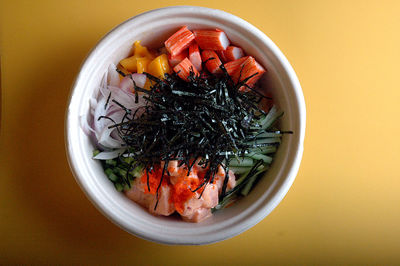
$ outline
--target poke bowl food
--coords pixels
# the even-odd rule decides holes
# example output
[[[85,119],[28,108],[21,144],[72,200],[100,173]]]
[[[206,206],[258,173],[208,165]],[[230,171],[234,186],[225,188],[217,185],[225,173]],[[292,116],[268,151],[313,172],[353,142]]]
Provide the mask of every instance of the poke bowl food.
[[[242,48],[231,45],[228,36],[221,29],[199,29],[192,32],[187,26],[183,26],[164,42],[164,46],[152,51],[136,40],[128,57],[121,60],[117,66],[110,65],[99,88],[99,94],[91,100],[91,115],[82,121],[82,127],[95,141],[94,159],[101,160],[106,174],[117,190],[125,193],[127,197],[146,208],[153,214],[167,216],[177,213],[187,222],[200,222],[212,216],[212,212],[230,205],[241,196],[246,196],[262,174],[267,171],[281,140],[281,136],[293,132],[280,130],[275,125],[283,114],[273,103],[273,98],[265,95],[265,90],[256,86],[257,82],[267,70],[250,55],[246,55]]]
[[[300,161],[304,131],[301,91],[294,73],[275,46],[261,33],[236,17],[221,11],[204,8],[174,7],[148,12],[125,22],[104,38],[87,59],[77,79],[67,116],[67,145],[70,164],[78,181],[96,205],[113,221],[129,232],[153,241],[175,244],[198,244],[214,242],[237,234],[253,225],[267,215],[278,203],[292,183]],[[77,88],[81,90],[78,112],[71,111]],[[77,133],[71,133],[71,112],[78,125],[72,126]],[[166,20],[177,20],[170,24],[162,23],[163,15]],[[79,155],[73,151],[80,141]],[[250,30],[249,38],[240,35]],[[98,55],[109,60],[93,59]],[[141,27],[141,33],[131,34]],[[192,15],[196,23],[187,19]],[[151,18],[157,18],[152,26]]]

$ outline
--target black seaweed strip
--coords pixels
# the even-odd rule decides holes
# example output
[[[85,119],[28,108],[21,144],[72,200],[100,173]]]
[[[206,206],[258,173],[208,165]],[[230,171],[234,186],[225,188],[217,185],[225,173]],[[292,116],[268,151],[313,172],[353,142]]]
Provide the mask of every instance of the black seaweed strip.
[[[104,108],[106,110],[111,96],[111,92],[110,92],[107,98]]]
[[[116,68],[116,70],[121,76],[125,77],[127,75],[125,73],[120,70],[121,69]]]

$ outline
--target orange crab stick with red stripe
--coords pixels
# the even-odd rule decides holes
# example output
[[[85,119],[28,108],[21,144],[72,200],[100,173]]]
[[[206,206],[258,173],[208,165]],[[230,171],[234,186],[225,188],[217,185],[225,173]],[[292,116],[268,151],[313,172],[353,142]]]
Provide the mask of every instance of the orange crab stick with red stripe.
[[[222,51],[227,62],[233,61],[243,57],[244,56],[244,52],[243,52],[242,48],[234,46],[228,46],[226,50]]]
[[[228,38],[224,32],[220,30],[195,30],[193,31],[197,43],[202,50],[224,50],[228,47],[230,43]]]
[[[217,54],[223,63],[225,63],[229,62],[225,56],[224,50],[223,50],[216,51]]]
[[[164,44],[167,50],[171,55],[172,56],[174,56],[180,53],[184,50],[189,47],[191,43],[195,38],[194,34],[185,26],[184,26],[166,40]]]
[[[209,50],[203,50],[201,54],[203,62],[205,62],[205,65],[208,71],[213,74],[221,72],[220,66],[222,63],[215,51]]]
[[[180,63],[182,61],[187,57],[188,57],[188,52],[187,50],[183,50],[182,52],[174,56],[173,57],[170,53],[168,56],[168,60],[171,66],[173,67]]]
[[[190,72],[194,72],[194,73],[197,77],[199,74],[199,73],[188,58],[186,58],[174,67],[174,71],[178,74],[179,77],[186,81],[189,81],[188,76],[189,78]]]
[[[252,77],[244,83],[248,86],[253,87],[255,84],[266,71],[253,57],[249,56],[243,63],[240,67],[236,69],[233,75],[233,78],[234,82],[241,82],[250,77]],[[240,90],[246,90],[245,86],[241,86]]]
[[[233,76],[236,71],[250,56],[246,56],[236,60],[232,61],[229,62],[224,64],[224,66],[230,76],[233,77]]]
[[[189,47],[189,59],[198,71],[201,71],[202,69],[202,61],[198,45],[194,41]]]

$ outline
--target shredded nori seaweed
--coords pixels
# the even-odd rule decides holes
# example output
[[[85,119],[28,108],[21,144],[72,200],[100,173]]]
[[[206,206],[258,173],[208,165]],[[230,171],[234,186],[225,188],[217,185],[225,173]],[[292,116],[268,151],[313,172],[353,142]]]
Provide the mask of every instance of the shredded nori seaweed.
[[[109,127],[117,127],[120,136],[127,148],[126,152],[135,164],[143,166],[147,174],[164,161],[165,163],[157,190],[157,199],[164,173],[169,174],[166,166],[170,160],[179,160],[188,170],[188,176],[196,160],[204,168],[208,169],[202,182],[193,192],[203,189],[200,196],[208,183],[212,182],[219,166],[225,168],[226,174],[223,186],[222,198],[224,196],[228,180],[229,158],[233,156],[239,159],[249,149],[256,145],[246,143],[259,133],[260,129],[259,120],[266,114],[258,105],[262,98],[271,99],[245,84],[252,76],[246,78],[235,84],[222,65],[221,66],[223,74],[217,76],[203,73],[196,75],[191,71],[188,82],[181,79],[176,73],[166,74],[163,80],[146,73],[147,78],[153,83],[149,91],[138,87],[134,83],[136,98],[138,92],[144,93],[143,98],[148,101],[142,113],[137,116],[137,110],[133,112],[114,100],[112,100],[126,112],[124,120]],[[124,178],[130,188],[129,178]],[[242,86],[249,88],[244,91],[240,90]],[[148,176],[147,187],[150,192],[149,180]],[[133,168],[131,163],[127,170]]]

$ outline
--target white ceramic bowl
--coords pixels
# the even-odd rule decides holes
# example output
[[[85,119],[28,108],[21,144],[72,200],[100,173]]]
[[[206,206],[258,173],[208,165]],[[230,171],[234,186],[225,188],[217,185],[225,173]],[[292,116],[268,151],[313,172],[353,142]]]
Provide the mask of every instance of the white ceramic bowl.
[[[288,61],[274,43],[259,30],[247,22],[231,14],[218,10],[201,7],[180,6],[153,10],[134,17],[121,24],[108,33],[96,46],[87,57],[73,86],[67,111],[65,128],[67,153],[70,165],[77,181],[88,197],[106,217],[127,231],[144,239],[167,244],[204,244],[220,241],[235,236],[255,225],[268,215],[280,202],[292,184],[298,171],[302,155],[305,130],[305,105],[301,87],[294,71]],[[286,112],[281,122],[282,129],[295,131],[293,135],[285,135],[270,170],[260,181],[250,194],[229,208],[216,212],[212,218],[197,224],[183,222],[177,218],[153,216],[144,209],[115,190],[113,184],[107,179],[99,162],[92,159],[93,144],[80,128],[79,117],[88,114],[90,97],[97,88],[104,73],[110,63],[116,64],[129,53],[132,43],[137,40],[142,40],[142,44],[154,47],[161,47],[165,39],[183,25],[187,25],[190,29],[207,28],[219,28],[225,31],[232,42],[238,44],[250,55],[254,56],[269,71],[262,80],[264,85],[272,90],[276,102]]]

